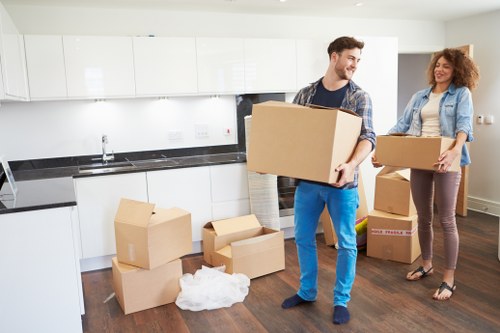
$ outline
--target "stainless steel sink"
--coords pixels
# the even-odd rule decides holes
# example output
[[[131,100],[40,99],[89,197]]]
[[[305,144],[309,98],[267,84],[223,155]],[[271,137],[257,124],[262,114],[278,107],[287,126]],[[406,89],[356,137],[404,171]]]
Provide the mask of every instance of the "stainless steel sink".
[[[98,163],[82,166],[79,167],[79,174],[96,174],[125,171],[134,170],[137,168],[130,162],[128,161],[123,161],[119,162],[109,162],[105,164],[101,163]]]

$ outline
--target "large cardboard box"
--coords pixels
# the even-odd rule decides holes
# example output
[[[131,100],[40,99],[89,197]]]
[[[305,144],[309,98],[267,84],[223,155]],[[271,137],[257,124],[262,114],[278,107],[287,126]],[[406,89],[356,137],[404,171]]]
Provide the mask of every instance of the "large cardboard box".
[[[352,154],[360,134],[362,119],[352,111],[338,109],[322,108],[314,106],[309,107],[283,102],[270,101],[253,105],[249,148],[247,154],[247,169],[251,171],[329,183],[337,182],[339,173],[334,171],[338,165],[347,161]]]
[[[192,252],[191,214],[183,209],[177,208],[164,209],[158,208],[153,204],[127,199],[122,199],[115,217],[115,231],[118,262],[124,263],[148,269],[154,268]]]
[[[179,280],[182,276],[182,261],[179,259],[164,264],[152,270],[146,270],[135,266],[119,263],[115,256],[112,260],[113,287],[118,302],[126,315],[128,314],[174,302],[176,299],[180,290]]]
[[[380,171],[376,177],[375,191],[374,208],[377,210],[385,211],[390,213],[408,216],[417,214],[413,201],[410,188],[410,169],[405,169],[394,167],[385,167]]]
[[[418,238],[417,226],[417,215],[407,216],[393,214],[376,210],[374,210],[368,215],[367,256],[406,263],[413,263],[421,254]]]
[[[402,135],[383,135],[377,137],[376,158],[383,165],[426,170],[437,170],[437,166],[433,166],[438,160],[439,156],[445,151],[453,147],[455,143],[455,139],[446,137],[421,137]],[[460,171],[460,159],[458,156],[455,160],[448,171]]]
[[[284,269],[284,236],[283,232],[261,226],[255,215],[252,214],[243,216],[211,222],[206,224],[203,231],[203,242],[204,260],[213,266],[226,265],[226,272],[231,273],[243,273],[247,275],[251,278],[263,275]]]
[[[326,204],[325,207],[320,217],[320,221],[322,224],[323,231],[326,245],[332,246],[336,246],[338,242],[338,239],[331,220]],[[359,171],[358,176],[358,188],[359,202],[359,206],[356,212],[356,220],[362,219],[367,216],[369,212],[368,209],[365,191],[361,171]]]

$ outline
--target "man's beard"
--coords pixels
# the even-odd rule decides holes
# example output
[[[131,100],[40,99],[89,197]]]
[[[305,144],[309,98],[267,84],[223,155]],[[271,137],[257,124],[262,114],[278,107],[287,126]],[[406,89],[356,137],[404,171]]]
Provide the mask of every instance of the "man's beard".
[[[336,67],[335,70],[336,74],[338,75],[340,79],[345,80],[350,80],[352,77],[353,72],[349,72],[345,69],[344,68],[340,69]]]

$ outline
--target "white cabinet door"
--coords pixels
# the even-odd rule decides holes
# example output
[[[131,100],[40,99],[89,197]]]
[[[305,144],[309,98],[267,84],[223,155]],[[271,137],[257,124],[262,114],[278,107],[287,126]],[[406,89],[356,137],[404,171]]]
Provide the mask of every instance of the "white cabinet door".
[[[44,100],[63,99],[67,97],[66,79],[64,57],[62,36],[50,35],[24,35],[26,55],[26,59],[30,94],[31,100]]]
[[[82,36],[63,36],[63,41],[67,80],[68,96],[74,98],[124,97],[133,97],[135,94],[132,37]]]
[[[136,89],[136,96],[154,96],[177,95],[193,94],[197,93],[196,45],[195,38],[175,38],[153,37],[133,37],[135,73]]]
[[[28,94],[26,70],[23,36],[20,35],[12,20],[1,3],[0,4],[0,55],[3,83],[3,94],[2,98],[16,100],[29,100]]]
[[[245,63],[245,90],[247,93],[270,92],[288,92],[296,90],[296,73],[297,69],[295,40],[289,39],[245,39],[244,43]]]
[[[195,168],[184,168],[169,170],[147,172],[148,191],[149,195],[149,201],[162,208],[178,207],[186,210],[191,213],[192,232],[193,241],[200,241],[202,238],[202,229],[204,224],[212,220],[211,205],[210,178],[209,167],[197,167]]]
[[[212,201],[212,212],[214,220],[246,215],[250,213],[250,208],[247,171],[245,162],[236,164],[229,164],[210,166],[211,189]]]
[[[296,40],[297,54],[297,91],[313,82],[319,80],[326,72],[329,63],[329,59],[327,51],[329,43],[315,40]]]
[[[135,173],[106,176],[79,178],[75,178],[75,185],[80,225],[81,242],[83,259],[111,255],[116,253],[116,246],[114,228],[114,219],[121,198],[125,198],[147,202],[148,200],[145,172]]]
[[[234,93],[238,94],[244,92],[244,46],[243,39],[237,38],[196,38],[198,78],[198,89],[199,93],[223,93],[225,94]]]
[[[0,312],[2,316],[0,327],[0,332],[82,332],[80,301],[81,284],[78,280],[79,266],[75,253],[71,216],[72,207],[57,208],[7,214],[0,214],[0,266],[2,270],[0,277],[0,283],[2,290],[0,301]]]

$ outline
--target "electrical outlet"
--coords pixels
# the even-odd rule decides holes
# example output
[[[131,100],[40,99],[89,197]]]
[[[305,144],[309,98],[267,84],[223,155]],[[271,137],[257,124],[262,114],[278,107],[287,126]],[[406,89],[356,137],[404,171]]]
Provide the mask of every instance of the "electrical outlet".
[[[198,139],[206,139],[209,137],[209,133],[208,126],[207,124],[196,124],[195,127],[195,138]]]
[[[177,142],[182,141],[183,138],[182,131],[178,130],[171,130],[167,132],[168,136],[168,140],[171,142]]]

